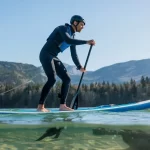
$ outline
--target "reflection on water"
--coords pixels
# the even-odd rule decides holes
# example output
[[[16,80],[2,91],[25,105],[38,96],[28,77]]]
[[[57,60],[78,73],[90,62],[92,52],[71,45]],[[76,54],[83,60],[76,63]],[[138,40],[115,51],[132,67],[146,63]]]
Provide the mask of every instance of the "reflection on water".
[[[40,115],[18,115],[0,115],[0,150],[48,150],[52,149],[57,150],[116,150],[150,150],[150,122],[149,124],[150,116],[150,112],[131,112],[127,113],[93,113],[89,114],[85,113],[74,114],[70,114]]]

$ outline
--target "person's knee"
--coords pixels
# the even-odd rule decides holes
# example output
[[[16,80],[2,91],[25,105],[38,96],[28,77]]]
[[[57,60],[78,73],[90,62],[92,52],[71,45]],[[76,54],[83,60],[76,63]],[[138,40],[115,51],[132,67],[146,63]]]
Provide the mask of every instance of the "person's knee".
[[[47,82],[48,82],[49,85],[52,86],[55,84],[56,80],[57,79],[53,77],[49,77]]]
[[[64,82],[68,84],[72,83],[71,82],[71,78],[68,76],[64,79],[63,83]]]
[[[52,78],[51,81],[53,86],[55,84],[56,80],[56,78]]]

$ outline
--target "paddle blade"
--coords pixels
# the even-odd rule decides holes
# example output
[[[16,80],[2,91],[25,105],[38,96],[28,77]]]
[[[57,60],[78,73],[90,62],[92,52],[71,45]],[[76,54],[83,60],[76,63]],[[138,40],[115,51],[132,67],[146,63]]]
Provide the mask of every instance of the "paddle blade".
[[[74,110],[78,109],[78,96],[77,94],[75,101],[73,108]]]
[[[78,107],[78,93],[77,91],[73,98],[71,103],[70,108],[75,109],[79,108]]]

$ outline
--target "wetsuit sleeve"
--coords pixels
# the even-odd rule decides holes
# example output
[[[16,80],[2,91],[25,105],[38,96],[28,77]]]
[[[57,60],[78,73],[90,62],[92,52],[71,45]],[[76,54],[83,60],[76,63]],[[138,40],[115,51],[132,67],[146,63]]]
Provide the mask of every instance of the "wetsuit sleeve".
[[[75,45],[71,45],[73,46],[70,46],[70,48],[72,59],[74,63],[77,67],[77,68],[79,71],[81,67],[82,67],[79,61],[78,56],[77,54]]]
[[[88,43],[86,42],[88,41],[84,40],[72,39],[68,33],[67,32],[67,28],[64,26],[60,26],[59,29],[58,28],[60,34],[66,43],[73,45],[80,45]]]

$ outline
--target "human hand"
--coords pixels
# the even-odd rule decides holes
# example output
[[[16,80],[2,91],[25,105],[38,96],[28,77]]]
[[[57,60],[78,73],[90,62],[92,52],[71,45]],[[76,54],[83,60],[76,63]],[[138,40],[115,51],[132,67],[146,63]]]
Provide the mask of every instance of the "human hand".
[[[87,71],[85,69],[81,67],[80,70],[82,73]]]
[[[88,43],[87,44],[91,45],[95,45],[95,41],[94,40],[90,40],[86,42]]]

